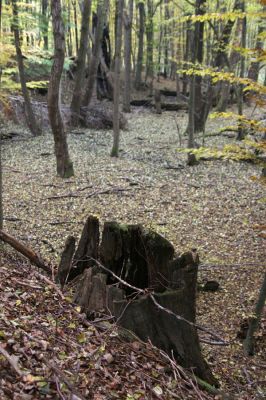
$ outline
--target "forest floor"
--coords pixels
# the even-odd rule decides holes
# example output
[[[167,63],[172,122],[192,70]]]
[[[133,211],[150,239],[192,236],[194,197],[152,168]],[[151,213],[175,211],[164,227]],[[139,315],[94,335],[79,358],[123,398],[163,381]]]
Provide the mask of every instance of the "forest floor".
[[[202,265],[199,271],[199,281],[204,282],[213,278],[220,282],[220,290],[215,293],[198,292],[198,323],[209,327],[229,342],[229,346],[218,346],[202,345],[204,354],[225,391],[235,395],[237,399],[264,399],[266,386],[265,331],[266,321],[264,316],[257,339],[256,356],[247,358],[243,354],[242,342],[236,337],[241,324],[253,311],[265,268],[265,235],[261,235],[259,229],[265,220],[265,188],[254,177],[260,176],[260,168],[250,163],[215,160],[203,162],[193,167],[186,166],[186,155],[176,150],[181,146],[175,120],[176,116],[181,133],[185,129],[187,116],[184,112],[156,115],[152,111],[136,108],[128,117],[128,128],[121,133],[121,149],[119,159],[110,158],[112,131],[76,130],[68,135],[70,152],[74,165],[75,177],[63,181],[55,176],[55,164],[52,135],[48,133],[42,137],[31,138],[21,129],[21,134],[16,140],[4,142],[3,153],[5,230],[37,251],[46,259],[56,266],[68,234],[79,237],[85,220],[89,214],[97,215],[101,221],[114,220],[124,223],[140,223],[159,232],[173,243],[177,251],[182,252],[197,247]],[[6,286],[5,279],[9,279],[10,291],[4,290],[1,295],[4,306],[0,313],[9,314],[8,319],[14,318],[13,326],[25,324],[26,337],[18,328],[18,337],[8,338],[13,347],[21,336],[26,341],[22,351],[26,369],[34,368],[31,358],[36,350],[32,344],[43,346],[43,355],[51,344],[53,351],[48,352],[46,366],[36,374],[42,377],[49,369],[52,380],[50,361],[55,352],[66,372],[73,356],[77,377],[79,369],[85,368],[76,355],[83,352],[102,354],[99,370],[93,373],[91,387],[96,399],[129,398],[163,399],[180,398],[203,398],[201,392],[178,397],[178,390],[166,382],[166,375],[160,376],[162,370],[160,361],[148,361],[149,357],[132,362],[134,373],[131,381],[131,370],[121,372],[118,367],[125,360],[126,369],[131,360],[126,358],[126,345],[121,344],[116,357],[112,335],[103,337],[108,341],[107,349],[99,349],[101,341],[96,331],[84,334],[93,337],[93,346],[88,350],[71,336],[67,337],[72,328],[85,341],[83,328],[78,325],[68,307],[58,307],[58,296],[47,284],[44,291],[29,288],[42,285],[34,273],[23,263],[20,270],[18,261],[14,258],[15,272],[3,264],[0,285]],[[218,136],[206,138],[206,146],[218,146],[235,142],[232,138]],[[229,121],[213,120],[207,126],[207,134],[215,132]],[[95,389],[101,378],[104,390],[108,389],[104,382],[113,382],[113,388],[107,396]],[[3,320],[0,327],[0,342],[8,329],[8,323]],[[149,365],[142,377],[136,370],[139,364]],[[52,335],[47,331],[56,325],[53,343],[45,344]],[[61,313],[64,308],[64,317],[58,328],[56,313]],[[37,385],[33,378],[24,378],[25,385]],[[77,381],[77,386],[82,390],[87,383]],[[139,398],[132,391],[134,387],[140,390]],[[39,397],[13,397],[22,400]],[[54,371],[55,379],[63,378]],[[185,146],[185,138],[181,137],[181,144]],[[34,323],[29,318],[34,313]],[[33,331],[28,326],[35,323]],[[41,332],[34,332],[38,325]],[[18,316],[21,307],[23,316]],[[115,368],[111,358],[115,357]],[[40,366],[37,356],[37,370]],[[4,377],[0,371],[0,381]],[[72,354],[68,354],[72,345]]]

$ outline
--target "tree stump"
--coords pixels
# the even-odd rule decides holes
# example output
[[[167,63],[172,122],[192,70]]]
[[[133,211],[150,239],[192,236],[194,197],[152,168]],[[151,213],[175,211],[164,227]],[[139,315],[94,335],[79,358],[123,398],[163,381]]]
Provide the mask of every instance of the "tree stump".
[[[161,114],[162,113],[161,102],[161,95],[160,90],[157,90],[156,88],[154,95],[155,109],[157,114]]]
[[[75,250],[75,239],[73,236],[69,236],[66,241],[65,247],[61,257],[60,263],[58,269],[58,273],[56,279],[56,281],[60,283],[62,287],[66,282],[72,266],[72,261]]]
[[[194,324],[196,316],[196,299],[197,277],[199,258],[195,249],[174,258],[175,253],[173,245],[162,236],[155,232],[145,229],[140,225],[125,225],[114,222],[106,222],[103,229],[101,243],[99,247],[99,221],[94,217],[89,217],[83,229],[78,248],[75,254],[72,269],[76,272],[68,274],[71,280],[79,273],[80,277],[76,290],[74,301],[81,306],[83,312],[90,316],[95,312],[101,312],[108,313],[116,319],[119,325],[132,331],[144,341],[150,340],[154,345],[162,349],[175,358],[183,367],[192,369],[194,373],[212,385],[217,383],[201,354],[198,336]],[[100,260],[93,264],[91,259],[92,253],[94,259]],[[121,280],[127,282],[132,288],[122,284]],[[101,269],[101,265],[108,269],[109,273]],[[141,289],[137,293],[133,287]],[[162,308],[158,307],[155,302],[159,304]]]
[[[89,216],[84,226],[80,240],[76,251],[73,260],[73,266],[69,274],[69,280],[73,279],[77,276],[83,273],[85,269],[95,265],[95,261],[94,260],[98,259],[99,239],[99,220],[93,216]]]

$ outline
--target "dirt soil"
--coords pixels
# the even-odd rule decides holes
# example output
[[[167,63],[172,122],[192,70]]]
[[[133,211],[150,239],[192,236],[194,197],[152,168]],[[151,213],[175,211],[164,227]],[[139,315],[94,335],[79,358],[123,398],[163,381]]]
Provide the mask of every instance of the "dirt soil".
[[[4,143],[3,150],[5,230],[36,250],[56,267],[67,236],[72,233],[79,238],[84,221],[89,214],[97,215],[101,221],[112,220],[125,223],[140,223],[159,232],[173,243],[177,251],[182,252],[192,248],[198,248],[202,265],[199,274],[200,283],[215,278],[220,284],[220,290],[215,293],[198,292],[198,323],[210,328],[230,343],[227,347],[202,344],[204,354],[225,391],[235,395],[237,399],[265,399],[265,373],[266,369],[265,348],[265,316],[262,320],[257,339],[256,356],[248,358],[243,356],[242,342],[236,337],[242,321],[252,313],[265,270],[265,236],[260,234],[260,227],[265,221],[265,187],[253,178],[260,176],[260,168],[253,164],[230,161],[207,161],[193,167],[186,166],[186,155],[177,152],[180,142],[175,121],[176,117],[181,133],[185,129],[187,117],[186,112],[155,114],[149,110],[135,108],[128,118],[128,130],[121,132],[121,147],[119,159],[110,158],[112,131],[76,130],[68,136],[70,152],[74,165],[75,177],[63,181],[55,176],[55,161],[53,153],[53,139],[49,132],[38,138],[31,138],[21,129],[19,138]],[[54,326],[55,317],[49,322],[46,305],[38,301],[39,289],[26,291],[19,286],[14,292],[11,288],[10,303],[7,290],[5,294],[11,320],[25,323],[25,330],[34,336],[29,326],[31,312],[41,313],[42,306],[47,314],[46,323]],[[167,398],[176,398],[164,388],[154,395],[154,382],[147,385],[138,380],[136,385],[145,392],[138,397],[127,397],[123,391],[120,397],[99,393],[99,397],[87,397],[96,399]],[[32,273],[25,264],[17,276],[4,265],[3,286],[6,279],[23,281],[28,270],[28,280]],[[207,145],[219,145],[235,141],[226,137],[207,138]],[[208,124],[207,134],[215,132],[228,122],[216,120]],[[57,296],[50,287],[46,285],[47,301],[53,292],[53,301],[59,301]],[[69,332],[64,322],[60,327],[64,341]],[[75,342],[74,352],[86,350],[81,343]],[[23,315],[18,317],[17,313],[24,302]],[[109,379],[120,379],[118,371]],[[194,392],[191,398],[200,398],[201,394]],[[13,397],[19,399],[42,398],[41,397]],[[53,352],[57,351],[56,343],[52,342]],[[30,285],[37,286],[41,283],[30,282],[26,281]],[[182,135],[180,145],[185,145],[185,139]],[[6,329],[0,325],[0,342],[1,334]],[[76,368],[82,368],[82,362],[76,363]],[[43,341],[44,330],[38,335]],[[67,346],[64,357],[69,358]],[[50,380],[56,383],[51,372]],[[10,339],[16,342],[18,338],[14,337]],[[16,259],[13,264],[20,266]],[[55,335],[54,340],[61,340]],[[77,331],[78,323],[74,322]],[[172,391],[178,394],[177,388]]]

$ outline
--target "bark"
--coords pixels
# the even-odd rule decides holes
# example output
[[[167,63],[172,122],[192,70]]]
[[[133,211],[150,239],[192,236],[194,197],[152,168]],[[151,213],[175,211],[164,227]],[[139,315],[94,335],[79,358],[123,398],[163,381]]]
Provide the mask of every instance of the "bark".
[[[77,1],[75,0],[72,1],[74,12],[74,18],[75,34],[75,42],[76,52],[76,56],[78,53],[78,46],[79,42],[78,35],[78,28],[77,11]]]
[[[153,55],[154,35],[154,31],[153,18],[154,14],[153,5],[153,0],[147,0],[147,12],[146,33],[146,79],[149,78],[153,78]]]
[[[238,113],[241,117],[243,115],[244,95],[244,85],[240,84],[238,90]],[[242,25],[241,44],[241,48],[244,49],[246,48],[246,44],[247,24],[247,20],[245,16],[242,21]],[[238,131],[237,140],[243,140],[245,136],[245,129],[242,122],[240,120],[238,127]],[[243,54],[241,55],[240,72],[240,77],[244,79],[245,71],[245,55]],[[245,4],[243,0],[241,7],[241,11],[245,13]]]
[[[80,240],[76,251],[73,260],[73,267],[69,275],[69,280],[74,279],[77,275],[82,274],[85,269],[90,267],[94,265],[94,260],[98,258],[99,238],[99,220],[93,216],[89,216],[84,226]]]
[[[133,11],[133,7],[134,3],[133,0],[129,0],[128,9],[129,7],[129,15],[125,11],[124,18],[125,35],[124,38],[124,49],[125,75],[124,93],[123,110],[125,112],[130,112],[131,88],[131,57],[132,35],[132,27]]]
[[[256,56],[257,60],[251,62],[248,72],[248,78],[254,80],[256,83],[258,80],[261,62],[258,59],[259,57],[263,55],[263,48],[264,44],[263,40],[261,36],[265,30],[265,20],[262,20],[260,24],[258,30],[255,49],[256,51],[255,58]],[[245,100],[247,100],[247,104],[251,106],[251,100],[255,95],[255,93],[251,91],[245,96]],[[266,12],[266,4],[263,8],[263,11]]]
[[[48,37],[48,22],[49,24],[48,15],[48,0],[42,0],[42,5],[41,3],[42,8],[42,12],[41,19],[42,27],[41,27],[44,44],[43,45],[44,50],[48,50],[49,46]]]
[[[119,121],[119,111],[120,89],[120,70],[121,58],[122,36],[122,26],[123,28],[122,20],[123,12],[124,0],[119,0],[118,14],[117,21],[117,30],[116,47],[115,70],[114,94],[114,98],[113,121],[113,144],[111,152],[111,157],[118,157],[119,151],[120,130]]]
[[[84,0],[84,4],[83,8],[82,17],[81,31],[80,38],[80,44],[76,63],[77,65],[76,73],[75,78],[75,84],[71,104],[72,122],[75,126],[78,124],[80,115],[80,110],[82,98],[82,91],[84,82],[85,74],[86,57],[88,48],[89,26],[89,22],[91,10],[91,0]]]
[[[75,250],[75,239],[73,236],[69,236],[66,241],[65,245],[58,268],[58,272],[57,274],[56,281],[60,283],[62,287],[64,286],[67,280],[70,270],[71,270],[73,257]]]
[[[97,71],[99,63],[101,51],[101,45],[103,37],[103,30],[106,17],[107,0],[98,0],[97,15],[94,15],[93,30],[95,33],[93,46],[89,66],[88,79],[85,93],[82,101],[82,105],[86,107],[90,104],[92,97],[97,75]]]
[[[65,41],[64,28],[61,13],[61,4],[60,0],[51,1],[52,18],[54,41],[54,60],[51,72],[51,76],[49,84],[48,95],[48,108],[49,118],[54,138],[57,169],[57,174],[64,179],[74,175],[73,165],[70,159],[68,149],[65,127],[62,119],[60,107],[60,83],[63,70],[65,54]]]
[[[253,355],[254,353],[254,336],[259,326],[260,321],[264,307],[266,298],[266,271],[264,274],[264,278],[260,291],[258,300],[255,308],[254,317],[252,317],[249,323],[249,326],[246,338],[244,342],[244,350],[247,355]]]
[[[68,20],[67,37],[67,49],[68,53],[67,53],[69,57],[72,57],[73,55],[73,46],[72,33],[71,24],[72,26],[71,17],[71,0],[68,0],[67,5]]]
[[[204,130],[205,123],[204,119],[202,115],[203,108],[202,85],[202,80],[201,76],[197,76],[196,74],[190,77],[189,115],[189,118],[187,131],[189,136],[188,145],[189,149],[190,148],[194,147],[194,135],[196,132],[200,132]],[[194,46],[191,50],[191,61],[193,64],[197,63],[202,64],[203,60],[203,52],[204,48],[203,44],[204,32],[204,22],[195,21],[195,24],[193,34],[193,42]],[[206,0],[197,0],[196,4],[195,15],[204,15],[205,11]]]
[[[138,3],[139,17],[139,26],[138,43],[138,47],[137,60],[136,67],[135,86],[136,90],[140,90],[142,81],[142,73],[143,61],[144,41],[145,21],[145,10],[143,1]]]
[[[161,94],[160,90],[155,90],[154,99],[156,112],[157,114],[161,114],[162,113],[161,100]]]
[[[51,275],[51,268],[47,265],[45,263],[38,254],[10,235],[6,233],[2,230],[0,230],[0,240],[8,244],[24,256],[35,265],[39,268],[43,269],[45,271],[50,275]]]
[[[194,83],[195,85],[195,105],[194,126],[195,132],[203,132],[205,125],[205,121],[203,117],[203,108],[204,106],[202,92],[202,78],[196,75]],[[195,51],[195,61],[200,64],[204,63],[203,62],[204,48],[204,22],[196,22],[195,27],[195,35],[194,39]],[[205,12],[206,0],[196,0],[196,15],[204,15]]]
[[[33,112],[30,99],[29,93],[26,84],[25,72],[24,68],[23,57],[20,45],[19,22],[18,15],[18,11],[17,0],[12,0],[12,9],[13,15],[12,28],[14,35],[14,39],[18,66],[21,88],[24,100],[25,106],[25,114],[27,123],[30,130],[34,136],[41,135],[41,129],[38,125]]]

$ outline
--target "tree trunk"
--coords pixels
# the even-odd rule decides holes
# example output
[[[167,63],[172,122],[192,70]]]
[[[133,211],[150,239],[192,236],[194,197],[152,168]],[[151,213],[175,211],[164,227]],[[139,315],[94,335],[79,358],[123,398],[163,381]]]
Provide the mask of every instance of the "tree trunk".
[[[24,68],[23,57],[20,45],[19,23],[18,14],[17,0],[12,0],[12,9],[13,15],[12,28],[14,35],[14,39],[16,51],[18,65],[21,88],[24,100],[25,106],[25,114],[27,123],[30,130],[34,136],[41,135],[41,129],[38,125],[33,112],[30,99],[29,93],[26,85],[26,81]]]
[[[149,78],[153,79],[153,55],[154,37],[153,12],[153,0],[147,0],[147,12],[146,33],[146,79]]]
[[[130,112],[131,88],[131,57],[132,35],[132,27],[133,11],[133,7],[134,3],[133,0],[129,0],[128,9],[129,7],[129,15],[125,11],[124,18],[125,33],[124,42],[124,49],[125,75],[124,91],[123,112]]]
[[[120,68],[121,58],[122,36],[122,29],[123,25],[122,22],[123,12],[124,0],[119,0],[118,14],[117,21],[117,30],[116,47],[115,70],[114,94],[113,122],[113,144],[111,152],[111,157],[118,157],[119,151],[120,130],[119,119],[119,111],[120,89]]]
[[[142,81],[142,73],[143,61],[144,41],[145,20],[145,10],[143,1],[138,3],[139,17],[139,26],[138,43],[138,47],[137,60],[136,67],[135,86],[136,90],[140,90]]]
[[[71,104],[72,122],[75,126],[79,123],[80,113],[80,109],[82,98],[82,92],[84,81],[86,58],[88,46],[89,26],[89,22],[91,10],[91,0],[84,0],[82,16],[82,20],[80,40],[80,44],[77,59],[77,68],[75,78],[75,84]]]
[[[88,80],[84,97],[82,101],[82,105],[86,107],[90,104],[92,97],[97,75],[97,71],[99,64],[99,60],[101,52],[101,47],[103,36],[104,23],[106,18],[107,0],[98,0],[97,13],[93,17],[93,25],[94,41],[89,65]]]
[[[244,95],[244,85],[240,83],[238,90],[238,112],[239,116],[243,116]],[[245,16],[242,21],[242,26],[241,43],[241,47],[244,51],[246,48],[246,44],[247,24],[247,20]],[[243,140],[245,136],[245,129],[241,120],[240,121],[239,119],[237,140]],[[245,72],[245,54],[241,54],[240,73],[240,78],[244,78]],[[245,10],[245,4],[243,0],[242,5],[242,10],[241,10],[244,14]]]
[[[48,38],[48,22],[49,24],[48,15],[48,0],[42,0],[42,14],[41,19],[42,27],[41,27],[44,44],[43,45],[44,50],[48,50],[49,45]]]
[[[254,311],[255,316],[251,318],[246,338],[244,342],[244,350],[247,355],[253,355],[254,353],[254,335],[256,331],[258,328],[261,317],[265,303],[266,297],[266,271],[264,274],[264,278],[260,291],[258,300],[255,309],[255,313]]]
[[[67,37],[67,53],[69,57],[72,57],[73,55],[73,45],[72,34],[72,30],[71,25],[72,27],[71,14],[71,0],[68,0],[67,3],[67,10],[68,20]]]
[[[195,109],[194,124],[194,128],[195,132],[201,132],[204,130],[205,124],[203,109],[204,105],[202,93],[202,77],[195,75]],[[195,34],[194,38],[195,54],[195,62],[201,64],[203,63],[204,43],[204,22],[195,22]],[[205,13],[206,0],[196,0],[196,15],[204,15]]]
[[[73,165],[70,159],[68,149],[66,134],[64,125],[61,114],[60,105],[60,83],[63,70],[65,53],[65,41],[64,28],[61,13],[61,4],[60,0],[53,0],[51,3],[52,18],[54,41],[54,60],[51,72],[51,75],[48,92],[48,108],[49,118],[54,138],[57,169],[57,174],[64,179],[74,175]]]
[[[203,103],[202,94],[202,80],[201,76],[195,74],[191,76],[190,85],[189,108],[189,119],[187,131],[189,136],[188,145],[189,149],[194,147],[194,133],[202,131],[204,128],[202,114]],[[203,48],[204,26],[204,22],[195,21],[194,31],[193,38],[194,45],[191,56],[191,61],[194,65],[197,61],[197,63],[202,64],[203,60]],[[205,9],[206,0],[197,0],[195,14],[198,15],[204,15]]]
[[[77,1],[75,0],[73,0],[72,5],[73,3],[74,14],[74,18],[75,34],[75,43],[76,51],[76,55],[78,55],[78,41],[79,43],[78,34],[78,28],[77,11]]]

